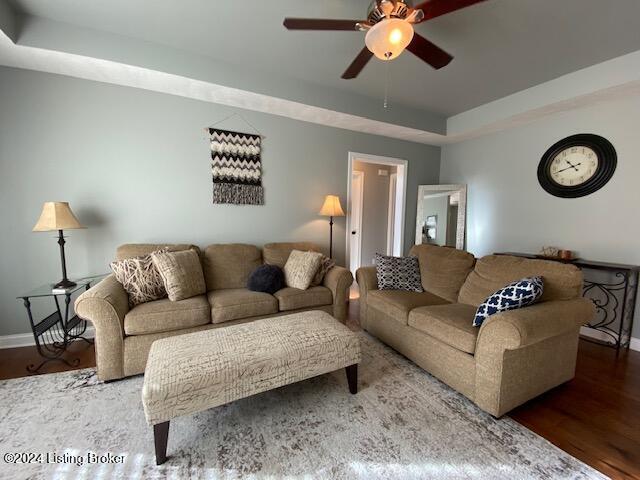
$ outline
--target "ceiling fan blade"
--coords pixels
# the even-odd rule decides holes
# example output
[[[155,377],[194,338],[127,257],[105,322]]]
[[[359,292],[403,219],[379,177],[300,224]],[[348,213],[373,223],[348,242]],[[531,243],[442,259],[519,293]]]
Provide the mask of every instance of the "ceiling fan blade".
[[[366,65],[374,54],[365,47],[361,51],[355,59],[343,74],[342,77],[344,79],[351,79],[356,78]]]
[[[322,30],[333,31],[335,30],[354,31],[358,30],[357,24],[363,21],[356,20],[324,19],[292,18],[285,18],[283,25],[290,30]]]
[[[414,9],[421,9],[424,13],[424,17],[421,21],[425,21],[436,17],[480,3],[487,0],[429,0],[414,7]]]
[[[439,69],[449,64],[453,58],[453,57],[419,34],[415,33],[413,39],[407,48],[412,53],[436,69]]]

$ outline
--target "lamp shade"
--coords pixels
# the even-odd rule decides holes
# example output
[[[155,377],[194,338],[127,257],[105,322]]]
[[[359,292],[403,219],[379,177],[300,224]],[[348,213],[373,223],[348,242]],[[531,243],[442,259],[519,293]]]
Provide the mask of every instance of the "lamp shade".
[[[391,18],[383,20],[376,24],[368,30],[365,39],[366,46],[376,57],[382,60],[392,60],[399,56],[407,47],[412,41],[414,34],[413,26],[405,20]]]
[[[340,216],[346,216],[341,206],[339,197],[335,195],[327,195],[324,201],[324,203],[318,215],[327,216],[333,216],[331,217]]]
[[[81,229],[85,228],[77,219],[71,210],[67,202],[45,202],[39,219],[33,229],[34,232],[61,230],[76,229]]]

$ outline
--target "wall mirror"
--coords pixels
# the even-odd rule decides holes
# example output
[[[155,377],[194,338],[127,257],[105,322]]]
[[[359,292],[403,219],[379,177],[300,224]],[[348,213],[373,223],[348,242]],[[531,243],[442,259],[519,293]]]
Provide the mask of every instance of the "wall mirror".
[[[466,185],[420,185],[418,191],[416,230],[415,244],[430,244],[442,246],[447,246],[464,250],[465,243],[466,203],[467,189]]]

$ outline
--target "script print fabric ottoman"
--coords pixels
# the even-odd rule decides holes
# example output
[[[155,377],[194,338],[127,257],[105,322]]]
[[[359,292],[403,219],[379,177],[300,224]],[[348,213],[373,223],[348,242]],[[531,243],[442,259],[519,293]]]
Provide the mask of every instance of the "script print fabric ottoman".
[[[357,365],[362,357],[357,335],[327,313],[319,310],[259,320],[254,322],[161,339],[153,343],[148,358],[142,395],[144,410],[147,422],[154,427],[157,464],[166,461],[166,446],[169,422],[172,418],[195,413],[259,393],[346,367],[350,390],[355,394],[357,381]]]

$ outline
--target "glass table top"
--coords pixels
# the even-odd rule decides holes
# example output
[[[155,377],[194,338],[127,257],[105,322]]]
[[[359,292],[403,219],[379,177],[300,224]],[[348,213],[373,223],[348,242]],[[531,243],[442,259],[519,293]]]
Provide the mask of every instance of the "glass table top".
[[[48,284],[42,285],[16,297],[19,299],[23,298],[44,297],[58,295],[71,295],[79,290],[86,289],[87,285],[98,282],[109,275],[107,274],[95,275],[97,276],[86,277],[79,279],[69,279],[77,284],[75,286],[64,290],[64,291],[53,293],[52,288],[53,290],[55,284]]]

